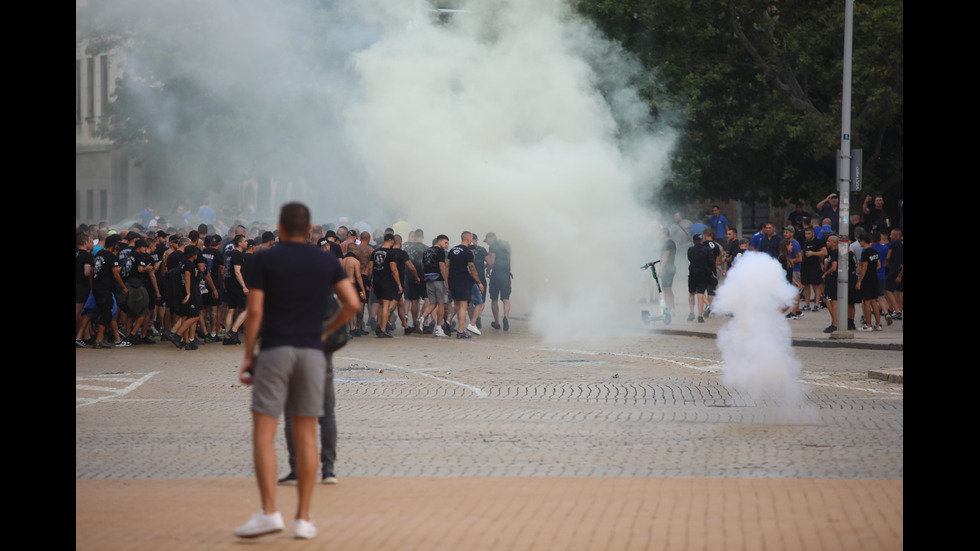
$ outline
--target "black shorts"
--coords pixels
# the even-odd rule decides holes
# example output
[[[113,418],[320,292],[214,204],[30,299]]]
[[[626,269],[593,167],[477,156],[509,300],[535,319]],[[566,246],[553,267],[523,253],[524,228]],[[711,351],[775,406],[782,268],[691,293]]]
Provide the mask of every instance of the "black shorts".
[[[692,294],[701,294],[707,292],[711,275],[708,273],[701,273],[695,272],[693,273],[689,273],[688,282],[688,291]]]
[[[866,277],[862,282],[859,292],[862,301],[867,300],[874,300],[878,298],[878,282],[873,280],[869,281]]]
[[[405,297],[409,300],[418,300],[426,298],[426,283],[424,279],[420,279],[420,283],[414,283],[409,275],[409,281],[406,281],[404,289],[405,289]]]
[[[87,300],[91,292],[90,287],[86,284],[82,284],[76,283],[75,304],[84,304]]]
[[[373,291],[378,300],[398,300],[400,297],[397,284],[389,278],[382,278],[378,277],[374,283]]]
[[[804,285],[819,285],[823,284],[822,271],[818,265],[803,265],[801,268],[801,283]]]
[[[475,282],[471,277],[468,276],[462,277],[451,278],[449,281],[449,289],[454,301],[469,301],[473,286]]]
[[[228,306],[228,308],[236,310],[242,310],[246,308],[247,298],[243,290],[236,281],[233,283],[227,283],[225,286],[225,302]]]
[[[508,275],[498,277],[492,276],[489,281],[488,292],[488,297],[491,301],[500,299],[509,301],[512,289],[510,276]]]
[[[836,301],[838,298],[838,283],[835,277],[831,277],[829,276],[823,280],[824,286],[824,295],[829,299],[827,300]]]

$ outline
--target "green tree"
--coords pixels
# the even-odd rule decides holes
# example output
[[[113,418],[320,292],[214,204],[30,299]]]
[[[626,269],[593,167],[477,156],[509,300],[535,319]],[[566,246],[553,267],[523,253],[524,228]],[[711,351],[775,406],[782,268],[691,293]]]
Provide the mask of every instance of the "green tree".
[[[652,73],[643,90],[654,111],[680,113],[667,120],[678,127],[682,136],[673,161],[674,174],[663,191],[667,199],[682,201],[708,197],[741,199],[761,195],[776,200],[823,198],[835,182],[835,155],[840,135],[843,43],[843,3],[788,0],[580,0],[577,8],[639,59]],[[852,147],[865,149],[865,188],[880,191],[901,183],[903,176],[903,5],[902,1],[856,2],[853,74]]]

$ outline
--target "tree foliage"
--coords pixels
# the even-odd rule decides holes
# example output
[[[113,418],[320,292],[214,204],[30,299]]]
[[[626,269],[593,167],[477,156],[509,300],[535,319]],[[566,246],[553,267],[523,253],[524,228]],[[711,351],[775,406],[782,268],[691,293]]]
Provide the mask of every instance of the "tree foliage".
[[[654,111],[675,110],[681,114],[672,120],[683,136],[673,161],[673,175],[665,190],[667,198],[682,201],[705,197],[742,199],[761,195],[777,200],[822,198],[836,184],[835,159],[840,140],[844,11],[843,2],[782,0],[580,0],[578,9],[637,57],[653,74],[645,90]],[[903,1],[855,2],[855,17],[852,98],[852,147],[864,149],[865,188],[879,190],[902,181],[903,162]]]

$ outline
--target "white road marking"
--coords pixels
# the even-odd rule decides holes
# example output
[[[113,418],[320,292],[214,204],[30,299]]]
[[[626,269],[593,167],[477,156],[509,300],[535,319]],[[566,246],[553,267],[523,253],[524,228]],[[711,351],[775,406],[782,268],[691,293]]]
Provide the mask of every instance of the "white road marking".
[[[634,354],[619,352],[608,352],[574,349],[567,349],[551,347],[525,346],[520,346],[506,345],[491,343],[473,343],[479,345],[486,346],[506,348],[519,350],[523,349],[595,356],[601,356],[605,355],[612,356],[657,360],[675,364],[679,366],[699,371],[715,373],[720,372],[720,365],[716,367],[712,366],[698,366],[689,364],[669,357]],[[701,361],[712,364],[720,364],[720,361],[705,358],[691,357],[678,357],[684,359]]]
[[[384,366],[390,369],[394,369],[404,371],[425,377],[431,378],[439,381],[456,385],[467,389],[473,392],[477,397],[484,398],[488,397],[488,393],[479,388],[461,382],[434,376],[421,370],[412,369],[407,367],[368,359],[340,356],[336,356],[336,358],[346,360],[355,361]]]
[[[140,377],[135,377],[140,374],[122,375],[103,375],[84,377],[76,377],[76,391],[80,390],[85,391],[103,392],[107,395],[96,398],[81,398],[76,396],[76,409],[103,401],[124,396],[137,388],[160,372],[153,371]],[[98,381],[114,383],[130,383],[122,388],[110,386],[99,386],[88,384],[79,384],[79,382],[100,382]]]

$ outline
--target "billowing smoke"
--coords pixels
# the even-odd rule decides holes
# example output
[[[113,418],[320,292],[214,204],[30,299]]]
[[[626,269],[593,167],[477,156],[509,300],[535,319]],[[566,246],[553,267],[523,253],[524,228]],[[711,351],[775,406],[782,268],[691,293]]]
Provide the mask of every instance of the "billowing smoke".
[[[193,40],[198,50],[189,53],[184,71],[195,83],[221,98],[247,88],[248,109],[271,112],[261,127],[242,129],[241,138],[220,144],[228,158],[274,160],[273,169],[314,184],[316,197],[294,197],[311,202],[315,219],[334,222],[341,215],[354,221],[369,217],[375,229],[402,219],[426,230],[426,241],[443,232],[455,243],[464,229],[482,237],[490,230],[511,243],[513,254],[513,316],[530,313],[534,329],[553,340],[599,338],[639,319],[638,311],[628,305],[638,294],[639,265],[659,257],[659,244],[649,243],[649,199],[665,176],[675,135],[656,123],[630,83],[642,76],[641,68],[560,0],[479,0],[462,6],[470,11],[443,18],[431,15],[428,2],[394,1],[337,2],[324,9],[318,2],[156,2],[144,3],[190,20],[206,16],[208,40]]]
[[[748,252],[741,256],[718,290],[711,311],[721,314],[734,314],[718,332],[717,341],[723,359],[722,383],[746,394],[758,403],[777,404],[780,409],[798,418],[805,401],[804,389],[798,379],[802,366],[792,350],[791,327],[782,310],[793,303],[798,290],[785,279],[785,272],[778,262],[767,254]]]

